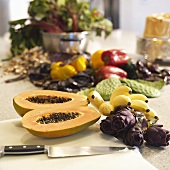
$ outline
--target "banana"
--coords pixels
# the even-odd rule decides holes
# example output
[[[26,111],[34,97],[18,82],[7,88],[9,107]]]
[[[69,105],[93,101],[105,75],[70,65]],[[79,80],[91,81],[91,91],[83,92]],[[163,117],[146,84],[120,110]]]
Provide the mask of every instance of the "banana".
[[[91,91],[88,95],[88,99],[92,105],[98,109],[101,104],[105,102],[104,101],[100,94],[96,91],[94,90],[95,91]]]
[[[150,111],[149,105],[144,101],[142,100],[131,100],[131,104],[130,107],[136,111],[143,112],[141,113],[148,112]]]
[[[112,101],[111,105],[115,108],[119,106],[130,106],[131,104],[131,100],[128,96],[124,95],[119,95],[115,97],[114,98]]]
[[[152,122],[155,123],[159,120],[158,114],[157,113],[154,109],[150,108],[148,109],[151,110],[148,112],[144,112],[144,114],[146,118],[147,119]]]
[[[109,103],[104,103],[106,102],[102,103],[99,107],[99,109],[100,113],[106,116],[109,116],[111,111],[115,110],[114,109],[113,106]]]
[[[148,103],[148,99],[145,95],[141,94],[132,94],[128,96],[132,99],[130,100],[142,100],[146,102],[147,103]]]
[[[116,96],[120,95],[124,95],[128,96],[132,93],[132,89],[129,87],[125,85],[124,85],[117,87],[112,93],[112,94],[110,98],[110,102],[113,106],[113,101]]]

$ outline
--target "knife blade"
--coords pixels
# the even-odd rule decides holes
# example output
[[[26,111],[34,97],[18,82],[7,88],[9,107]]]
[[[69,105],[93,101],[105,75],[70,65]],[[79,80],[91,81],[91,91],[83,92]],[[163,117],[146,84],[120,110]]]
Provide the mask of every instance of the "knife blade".
[[[84,156],[97,155],[110,154],[116,151],[118,151],[123,150],[127,148],[127,146],[76,146],[66,147],[68,146],[60,147],[44,145],[15,145],[13,146],[0,146],[0,156],[9,155],[20,155],[39,154],[47,154],[49,158],[50,157],[57,157],[55,158],[68,157]],[[132,147],[128,147],[128,149],[135,149]]]

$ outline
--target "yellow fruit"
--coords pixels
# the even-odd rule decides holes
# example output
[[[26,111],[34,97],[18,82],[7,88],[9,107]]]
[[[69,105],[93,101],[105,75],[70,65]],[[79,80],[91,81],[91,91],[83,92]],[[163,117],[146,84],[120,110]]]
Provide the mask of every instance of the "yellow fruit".
[[[75,60],[70,63],[70,65],[71,65],[75,68],[77,72],[81,72],[86,70],[87,68],[87,58],[86,60],[85,55],[84,57],[83,55],[79,57]]]
[[[130,100],[142,100],[146,102],[147,103],[148,103],[148,99],[145,95],[141,94],[132,94],[128,96],[132,99]]]
[[[132,89],[130,87],[123,85],[121,86],[120,86],[115,89],[114,90],[112,93],[111,97],[110,98],[110,102],[113,106],[113,101],[116,96],[123,95],[129,96],[132,92]]]
[[[76,69],[78,72],[85,71],[87,67],[86,64],[86,58],[84,56],[80,56],[76,61]]]
[[[124,95],[119,95],[115,97],[112,102],[111,105],[115,108],[119,106],[130,106],[131,104],[131,100],[128,96]]]
[[[91,59],[91,63],[93,68],[99,68],[104,65],[104,63],[101,58],[102,54],[104,51],[105,50],[98,50],[92,54]]]
[[[106,116],[109,116],[111,111],[115,110],[114,109],[113,106],[109,103],[104,103],[106,102],[102,103],[99,107],[99,109],[100,113]]]
[[[144,114],[147,120],[148,119],[149,121],[153,121],[151,122],[156,123],[159,119],[157,112],[153,109],[151,108],[149,108],[149,112],[144,112]]]
[[[96,91],[95,90],[91,92],[88,94],[88,99],[92,105],[98,109],[101,104],[105,102],[104,101],[100,94]]]
[[[139,111],[143,113],[145,112],[149,112],[150,111],[149,106],[147,103],[142,100],[131,100],[131,106],[129,106],[135,110],[135,111]]]
[[[77,73],[76,69],[72,66],[70,65],[66,65],[62,67],[61,66],[62,72],[65,72],[63,73],[69,77],[71,77],[77,74]]]
[[[52,70],[51,68],[50,75],[53,80],[58,79],[59,80],[63,80],[69,77],[67,76],[66,75],[63,71],[62,71],[60,67],[54,67]]]
[[[54,63],[51,65],[51,69],[55,69],[57,67],[61,67],[59,66],[63,63],[61,62],[57,62],[55,63]]]
[[[64,80],[77,74],[77,72],[75,68],[71,65],[64,65],[63,67],[62,62],[58,62],[54,64],[50,67],[52,68],[50,74],[51,78],[53,79]]]

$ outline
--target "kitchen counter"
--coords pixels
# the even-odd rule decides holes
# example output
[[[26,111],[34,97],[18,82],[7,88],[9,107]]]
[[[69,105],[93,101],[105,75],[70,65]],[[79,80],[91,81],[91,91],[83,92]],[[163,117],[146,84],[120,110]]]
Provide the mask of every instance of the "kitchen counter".
[[[12,77],[14,77],[14,75],[1,76],[0,81],[0,124],[2,121],[15,119],[20,118],[16,112],[15,111],[13,107],[12,101],[14,96],[24,91],[38,89],[37,87],[36,87],[27,80],[24,80],[11,83],[5,83],[4,80],[6,80]],[[105,40],[104,38],[95,38],[91,41],[90,42],[88,47],[88,51],[93,52],[99,49],[122,48],[126,49],[131,57],[135,59],[140,56],[136,55],[135,56],[136,42],[136,35],[135,33],[127,32],[123,32],[120,30],[115,30],[109,38]],[[144,145],[140,150],[140,151],[144,158],[157,168],[160,170],[170,170],[170,145],[165,148],[157,148],[149,147]],[[149,100],[150,104],[151,107],[155,109],[158,113],[160,118],[159,123],[159,124],[163,124],[165,128],[170,130],[170,103],[169,105],[170,97],[170,85],[166,85],[161,91],[161,96],[157,98],[153,98]],[[0,49],[1,59],[3,58],[6,51],[2,49],[0,44]],[[1,38],[0,43],[2,43],[3,42]],[[2,69],[1,68],[0,73],[2,73]],[[1,131],[6,129],[0,129]],[[8,43],[10,42],[5,42]],[[2,54],[3,51],[3,56]]]

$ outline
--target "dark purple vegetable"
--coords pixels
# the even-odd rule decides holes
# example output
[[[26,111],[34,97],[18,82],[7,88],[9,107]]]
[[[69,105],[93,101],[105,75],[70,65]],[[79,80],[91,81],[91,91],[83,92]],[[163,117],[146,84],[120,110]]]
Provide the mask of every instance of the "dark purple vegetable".
[[[107,118],[101,121],[100,126],[100,130],[105,134],[116,136],[117,135],[117,131],[115,134],[115,131],[112,130],[111,125],[111,120],[108,116]]]
[[[50,73],[51,65],[48,63],[43,63],[34,68],[30,68],[30,70],[28,70],[28,76],[30,80],[30,82],[31,82],[36,86],[42,87],[45,82],[49,80],[50,80]]]
[[[43,86],[44,89],[53,90],[57,90],[69,92],[73,92],[75,93],[83,89],[93,87],[94,85],[94,79],[92,73],[89,69],[88,69],[83,72],[81,72],[70,78],[68,78],[64,80],[58,81],[60,80],[52,80],[46,81],[44,85]]]
[[[147,144],[149,144],[149,145],[158,147],[161,146],[167,146],[169,145],[170,135],[170,131],[167,130],[162,128],[164,126],[162,125],[154,125],[152,126],[146,130],[144,134],[144,138]]]
[[[138,147],[142,145],[144,141],[143,132],[143,130],[142,130],[138,127],[135,126],[133,127],[127,131],[123,137],[123,141],[126,145],[133,146],[138,146]]]
[[[106,118],[106,120],[102,120],[102,122],[100,124],[100,128],[103,133],[112,135],[119,138],[120,137],[121,137],[124,132],[132,127],[136,124],[137,120],[135,116],[131,111],[129,108],[123,107],[119,107],[116,112],[112,113],[109,117]]]
[[[123,109],[119,111],[115,114],[111,116],[111,126],[112,130],[118,133],[122,131],[124,131],[132,127],[136,124],[137,121],[135,116],[134,115],[129,109],[123,108]]]
[[[149,81],[159,81],[161,79],[165,81],[167,85],[168,84],[170,83],[170,70],[166,69],[161,69],[158,64],[147,62],[149,61],[144,61],[138,60],[136,63],[136,71],[139,79],[143,79]]]
[[[167,130],[162,128],[163,126],[164,125],[159,125],[153,124],[152,126],[148,126],[148,122],[143,113],[137,112],[132,111],[131,108],[127,107],[119,106],[121,107],[117,107],[114,111],[111,111],[110,115],[101,121],[100,125],[100,129],[104,134],[111,135],[123,141],[126,145],[139,147],[146,141],[147,144],[153,146],[158,147],[163,146],[167,146],[169,145],[170,135],[170,131]]]

